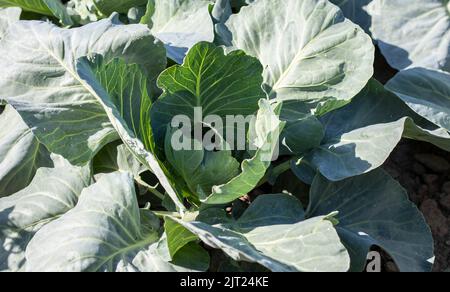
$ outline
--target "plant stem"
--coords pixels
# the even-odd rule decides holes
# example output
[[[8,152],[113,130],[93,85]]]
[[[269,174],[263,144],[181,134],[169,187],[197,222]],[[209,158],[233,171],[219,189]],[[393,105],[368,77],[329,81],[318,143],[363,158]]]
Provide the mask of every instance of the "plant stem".
[[[156,189],[156,187],[153,187],[148,184],[140,178],[135,178],[136,181],[143,186],[147,188],[147,190],[157,197],[162,200],[164,200],[164,194],[163,194]]]
[[[153,213],[159,217],[164,217],[169,216],[178,218],[182,218],[182,217],[179,213],[175,212],[163,211],[152,211]]]

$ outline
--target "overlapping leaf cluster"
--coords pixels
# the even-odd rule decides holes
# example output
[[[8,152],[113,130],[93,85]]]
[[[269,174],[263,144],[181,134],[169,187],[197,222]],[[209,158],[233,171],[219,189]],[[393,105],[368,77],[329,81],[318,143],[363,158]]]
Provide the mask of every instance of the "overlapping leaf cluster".
[[[72,0],[64,4],[58,0],[0,1],[0,100],[3,108],[0,117],[0,271],[186,271],[229,270],[312,271],[363,271],[369,249],[376,245],[388,252],[402,271],[430,271],[433,258],[433,239],[424,219],[401,186],[380,168],[402,138],[426,141],[450,152],[450,87],[448,68],[450,15],[447,0],[372,0],[256,0],[252,1],[168,0]],[[203,107],[203,116],[256,115],[247,130],[248,144],[256,147],[255,151],[176,150],[171,146],[171,119],[180,113],[194,119],[194,107]],[[375,42],[392,66],[401,70],[385,87],[373,78]],[[212,263],[210,254],[225,253],[229,262]],[[263,157],[272,157],[279,144],[281,157],[272,163]],[[250,205],[241,202],[244,195],[254,199]]]

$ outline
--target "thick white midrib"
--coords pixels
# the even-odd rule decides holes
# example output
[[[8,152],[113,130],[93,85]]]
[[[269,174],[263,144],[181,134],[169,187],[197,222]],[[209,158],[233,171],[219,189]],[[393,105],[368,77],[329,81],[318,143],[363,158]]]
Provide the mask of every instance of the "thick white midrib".
[[[5,228],[5,230],[9,230],[13,232],[20,233],[24,231],[26,231],[31,228],[33,228],[40,225],[41,224],[47,224],[61,217],[63,213],[62,214],[58,214],[47,218],[42,219],[38,221],[34,222],[22,227],[12,228],[7,226],[1,225],[0,226]]]
[[[283,88],[282,84],[289,74],[295,65],[301,62],[304,58],[303,54],[303,50],[312,43],[314,42],[320,37],[328,30],[329,30],[331,26],[328,26],[322,30],[304,44],[302,48],[298,48],[298,52],[297,52],[287,68],[286,68],[280,76],[275,84],[273,85],[269,95],[270,96],[275,93],[279,89]],[[343,41],[341,44],[344,43]]]
[[[285,264],[264,254],[255,248],[254,254],[249,254],[242,251],[242,250],[223,241],[219,238],[213,235],[212,239],[205,236],[208,241],[212,241],[214,245],[219,245],[222,250],[232,250],[236,251],[241,255],[251,260],[264,266],[269,269],[269,264],[276,265],[277,271],[291,271],[286,267],[290,267]],[[197,234],[201,237],[201,233],[204,232],[211,235],[211,232],[207,231],[188,222],[183,222],[183,221],[173,217],[169,217],[173,220],[177,222],[193,233]],[[236,237],[241,238],[246,238],[245,236],[224,226],[218,225],[211,227],[216,228],[235,234]],[[247,241],[252,247],[254,246],[251,243]]]
[[[102,267],[102,266],[112,260],[117,256],[121,254],[125,254],[131,251],[138,250],[146,247],[150,245],[158,240],[158,236],[149,236],[149,237],[142,240],[134,244],[118,250],[114,253],[107,257],[102,261],[100,263],[95,269],[92,270],[97,271]],[[115,271],[110,271],[113,272]]]
[[[280,76],[278,80],[274,85],[269,95],[270,96],[274,93],[279,89],[282,88],[281,84],[283,83],[285,78],[287,78],[288,75],[293,68],[295,66],[293,65],[297,63],[301,60],[302,54],[302,50],[298,50],[300,51],[297,53],[292,61],[287,68],[283,72]]]
[[[129,131],[118,121],[113,112],[113,109],[105,104],[103,101],[92,88],[92,87],[83,80],[76,75],[74,77],[81,83],[83,87],[87,89],[90,94],[94,96],[104,109],[111,123],[117,131],[119,135],[124,141],[127,148],[133,148],[129,144],[130,142],[134,144],[135,149],[130,149],[133,154],[137,149],[145,158],[146,163],[156,176],[173,201],[175,203],[182,213],[186,210],[183,204],[179,201],[178,197],[169,182],[165,180],[165,175],[158,162],[153,155],[148,152],[143,145],[141,141],[136,138],[131,137],[128,133]]]
[[[180,208],[180,212],[184,213],[186,209],[183,204],[179,201],[178,197],[169,182],[166,182],[165,179],[160,178],[164,173],[156,159],[143,147],[142,143],[135,138],[129,137],[122,137],[126,132],[128,136],[128,131],[119,123],[114,115],[113,110],[103,102],[103,101],[92,88],[84,80],[79,77],[79,75],[66,65],[63,60],[61,60],[48,48],[41,41],[38,36],[32,28],[33,33],[35,37],[48,54],[55,60],[78,82],[101,104],[107,115],[111,123],[117,131],[120,136],[125,140],[132,141],[137,144],[135,146],[142,152],[146,153],[145,158],[150,168],[158,178],[162,185],[176,205]],[[130,147],[127,142],[127,147]],[[156,167],[152,167],[153,164]]]

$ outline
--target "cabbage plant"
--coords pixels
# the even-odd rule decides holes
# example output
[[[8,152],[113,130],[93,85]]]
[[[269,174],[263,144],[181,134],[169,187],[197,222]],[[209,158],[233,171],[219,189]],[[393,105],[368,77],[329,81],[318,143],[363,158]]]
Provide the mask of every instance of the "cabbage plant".
[[[291,272],[330,271],[364,271],[368,253],[376,246],[388,253],[401,271],[431,271],[433,262],[433,238],[424,218],[400,185],[381,168],[402,138],[425,141],[450,152],[449,74],[444,71],[448,43],[441,39],[442,46],[428,50],[417,43],[417,36],[405,42],[393,32],[399,27],[382,19],[388,12],[406,14],[397,18],[408,25],[409,10],[388,7],[405,1],[245,0],[73,0],[63,3],[58,0],[0,1],[0,184],[0,271],[105,271],[170,272],[207,271],[215,267],[213,252],[225,255],[222,270]],[[376,42],[396,69],[404,69],[385,86],[373,78]],[[411,12],[428,9],[440,14],[446,1],[428,0],[428,5],[410,5]],[[385,49],[400,43],[419,65],[407,67],[398,50]],[[231,117],[250,117],[244,127],[224,122]],[[438,61],[434,66],[421,65],[428,59]],[[225,132],[241,138],[231,140]],[[429,35],[436,41],[443,34]]]

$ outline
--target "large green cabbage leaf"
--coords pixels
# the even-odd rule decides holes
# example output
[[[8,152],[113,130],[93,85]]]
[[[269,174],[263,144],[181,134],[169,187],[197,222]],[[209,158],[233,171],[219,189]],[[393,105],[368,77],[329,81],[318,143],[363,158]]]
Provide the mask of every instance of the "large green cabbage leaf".
[[[0,198],[10,195],[22,189],[28,185],[33,178],[38,168],[43,167],[48,167],[53,165],[49,152],[36,138],[29,127],[25,124],[19,114],[8,104],[4,111],[0,116]]]
[[[439,128],[422,118],[412,111],[394,94],[384,89],[382,85],[373,79],[362,92],[347,106],[332,112],[320,118],[325,130],[325,135],[321,145],[304,154],[294,169],[304,180],[309,168],[316,169],[329,180],[336,181],[370,172],[383,164],[403,137],[432,143],[448,151],[450,150],[450,136],[447,131]],[[306,180],[310,183],[314,172]]]
[[[224,26],[219,26],[218,33],[225,44],[231,47],[241,49],[260,60],[264,68],[264,88],[270,97],[280,100],[301,100],[310,105],[311,109],[321,114],[346,104],[362,89],[373,74],[374,49],[370,37],[357,26],[345,18],[340,9],[327,1],[319,0],[259,0],[241,9],[238,14],[231,15]]]
[[[57,219],[65,213],[74,208],[83,189],[91,184],[91,174],[89,166],[81,167],[72,166],[66,161],[60,157],[54,156],[55,165],[54,168],[40,168],[37,172],[30,185],[22,190],[8,197],[0,198],[0,271],[23,271],[27,265],[25,257],[25,252],[29,242],[40,229],[47,224]]]
[[[397,69],[404,69],[411,66],[431,67],[429,68],[448,70],[450,69],[449,55],[450,37],[450,10],[447,0],[373,0],[369,5],[367,10],[371,16],[372,20],[372,24],[371,31],[379,46],[382,52],[391,66]]]
[[[76,207],[63,215],[58,219],[45,226],[33,237],[26,250],[26,271],[140,271],[144,272],[169,271],[186,271],[187,269],[165,261],[158,252],[160,221],[151,211],[139,209],[134,188],[133,177],[127,173],[116,172],[104,176],[95,184],[83,190]]]
[[[210,15],[210,6],[212,2],[208,0],[149,0],[146,13],[140,22],[148,24],[153,34],[165,44],[167,51],[167,56],[179,64],[183,63],[184,58],[189,49],[193,47],[196,43],[203,41],[212,42],[214,39],[214,30],[213,21]]]
[[[227,218],[223,211],[212,209],[208,210],[193,222],[188,222],[177,219],[173,219],[199,237],[203,242],[212,247],[220,249],[233,259],[239,261],[255,262],[273,271],[279,272],[284,271],[302,271],[306,272],[319,271],[335,271],[344,272],[349,269],[349,257],[347,252],[340,242],[332,223],[323,216],[318,217],[305,221],[303,209],[299,201],[288,195],[278,194],[280,195],[263,195],[259,197],[253,203],[238,220]]]
[[[377,170],[368,174],[334,183],[328,181],[322,176],[317,176],[312,185],[310,197],[310,204],[307,211],[307,217],[313,217],[327,214],[331,211],[338,211],[336,218],[339,222],[336,228],[352,259],[352,270],[360,272],[364,269],[368,253],[371,247],[375,245],[380,247],[390,254],[400,269],[405,272],[419,272],[430,271],[434,258],[434,250],[432,234],[423,216],[414,204],[408,200],[407,193],[398,183],[382,170]]]

